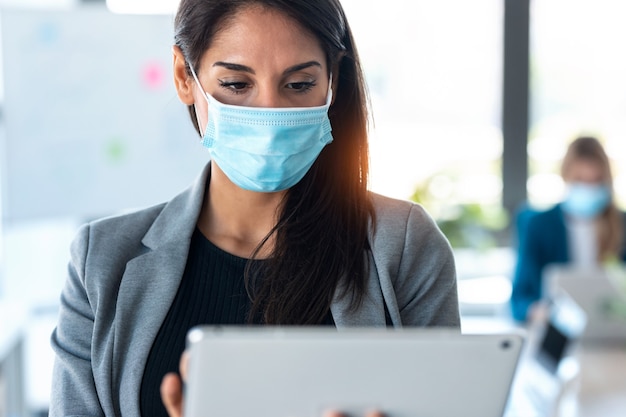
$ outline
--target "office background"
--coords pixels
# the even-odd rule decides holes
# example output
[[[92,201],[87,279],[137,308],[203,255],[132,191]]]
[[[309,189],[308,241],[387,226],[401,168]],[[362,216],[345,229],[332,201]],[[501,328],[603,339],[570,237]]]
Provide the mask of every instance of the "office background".
[[[395,197],[420,201],[433,214],[453,244],[457,260],[462,315],[506,318],[515,243],[510,226],[516,208],[525,203],[542,208],[558,201],[564,188],[557,167],[569,140],[581,133],[600,136],[613,163],[616,192],[620,206],[626,204],[626,69],[621,40],[626,38],[626,3],[616,0],[389,0],[381,8],[379,0],[342,0],[357,41],[371,94],[374,121],[371,140],[371,190]],[[196,139],[184,106],[178,102],[171,80],[172,12],[177,1],[0,0],[0,116],[0,359],[0,415],[24,416],[45,413],[51,355],[47,340],[54,321],[59,291],[63,282],[71,238],[80,222],[167,200],[191,182],[209,156]]]

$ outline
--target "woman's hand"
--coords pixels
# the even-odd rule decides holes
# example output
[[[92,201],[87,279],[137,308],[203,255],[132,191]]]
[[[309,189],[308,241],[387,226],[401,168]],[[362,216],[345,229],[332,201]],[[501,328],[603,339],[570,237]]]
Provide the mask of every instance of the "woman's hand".
[[[167,412],[170,417],[183,417],[183,402],[182,385],[187,376],[188,354],[186,351],[182,356],[180,362],[180,377],[174,372],[166,374],[163,379],[160,387],[161,397]],[[342,413],[334,411],[326,411],[322,417],[346,417]],[[376,411],[372,411],[367,413],[364,417],[384,417],[384,414]]]
[[[167,412],[170,417],[183,417],[183,402],[182,383],[186,380],[187,374],[188,353],[184,352],[181,358],[179,366],[181,376],[173,372],[166,374],[163,379],[160,388],[162,400]]]
[[[548,320],[550,315],[550,307],[546,301],[541,300],[531,304],[528,310],[528,322],[532,325],[541,325],[545,324]]]

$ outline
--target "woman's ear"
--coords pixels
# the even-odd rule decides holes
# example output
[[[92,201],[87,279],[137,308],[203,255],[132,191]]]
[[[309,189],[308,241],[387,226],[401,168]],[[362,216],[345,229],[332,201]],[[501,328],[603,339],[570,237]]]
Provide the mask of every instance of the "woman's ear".
[[[193,92],[194,81],[187,71],[187,64],[181,49],[176,45],[172,47],[173,55],[173,70],[174,82],[178,97],[185,105],[191,105],[195,103]]]

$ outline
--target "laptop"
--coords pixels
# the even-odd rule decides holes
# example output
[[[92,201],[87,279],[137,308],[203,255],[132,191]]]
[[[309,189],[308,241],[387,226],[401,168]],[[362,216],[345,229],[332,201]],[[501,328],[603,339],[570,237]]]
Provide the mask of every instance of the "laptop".
[[[576,383],[579,367],[574,354],[586,326],[586,314],[566,293],[553,296],[548,305],[548,314],[544,321],[534,323],[529,329],[528,338],[521,355],[511,391],[506,417],[554,417],[562,415],[560,411],[567,399],[576,393]]]
[[[547,295],[551,296],[564,292],[568,294],[585,312],[587,316],[587,325],[582,337],[583,343],[622,343],[626,342],[626,289],[620,288],[618,279],[611,270],[602,268],[589,268],[585,269],[563,266],[552,266],[546,270]]]
[[[193,328],[188,335],[190,358],[184,408],[186,416],[261,417],[320,417],[324,411],[335,410],[352,417],[364,416],[368,410],[379,410],[389,417],[414,417],[418,416],[441,417],[459,416],[470,417],[502,417],[523,342],[522,333],[463,335],[456,330],[414,328],[410,329],[360,328],[341,329],[309,327],[203,327]]]

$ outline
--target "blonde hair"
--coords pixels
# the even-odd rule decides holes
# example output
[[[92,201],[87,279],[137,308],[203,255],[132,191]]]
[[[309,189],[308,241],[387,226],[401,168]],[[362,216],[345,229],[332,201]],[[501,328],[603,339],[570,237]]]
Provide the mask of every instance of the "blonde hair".
[[[561,175],[564,179],[575,162],[583,160],[597,164],[602,170],[604,184],[610,187],[611,193],[611,198],[609,203],[605,209],[596,220],[596,228],[598,247],[598,257],[600,262],[609,260],[620,256],[624,236],[623,227],[623,216],[621,212],[615,204],[613,194],[613,178],[609,159],[601,143],[597,138],[588,136],[578,138],[571,142],[563,159],[561,167]]]

